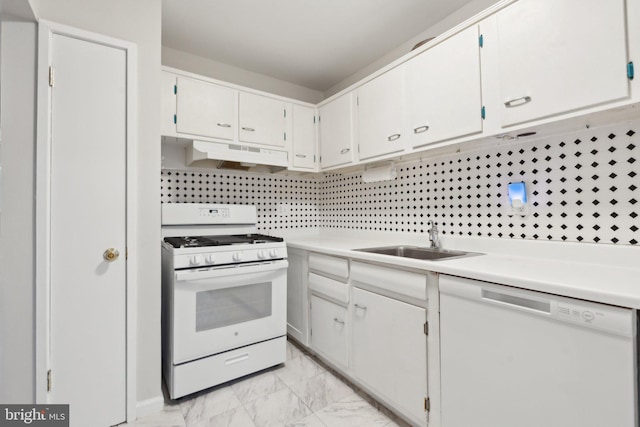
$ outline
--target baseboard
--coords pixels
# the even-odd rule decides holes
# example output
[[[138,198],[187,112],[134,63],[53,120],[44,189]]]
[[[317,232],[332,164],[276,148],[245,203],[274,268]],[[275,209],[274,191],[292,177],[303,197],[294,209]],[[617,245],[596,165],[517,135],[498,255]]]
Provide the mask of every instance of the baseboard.
[[[138,419],[161,411],[164,407],[164,397],[161,395],[149,399],[137,402],[136,407],[136,418]]]

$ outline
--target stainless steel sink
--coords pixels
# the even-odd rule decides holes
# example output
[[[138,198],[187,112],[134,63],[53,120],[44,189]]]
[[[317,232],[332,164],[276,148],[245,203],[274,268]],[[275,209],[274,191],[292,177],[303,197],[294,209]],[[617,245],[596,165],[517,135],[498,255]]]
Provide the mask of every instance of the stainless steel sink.
[[[401,257],[433,261],[442,260],[472,256],[482,255],[481,253],[469,252],[422,247],[401,245],[401,246],[376,247],[372,248],[353,249],[356,251],[366,252]]]

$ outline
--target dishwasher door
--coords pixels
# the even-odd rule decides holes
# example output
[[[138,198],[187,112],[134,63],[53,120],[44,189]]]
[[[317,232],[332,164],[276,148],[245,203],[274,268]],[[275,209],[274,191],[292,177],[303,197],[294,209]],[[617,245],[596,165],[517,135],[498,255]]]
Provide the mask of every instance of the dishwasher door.
[[[632,427],[638,425],[636,311],[449,276],[440,275],[442,427]]]

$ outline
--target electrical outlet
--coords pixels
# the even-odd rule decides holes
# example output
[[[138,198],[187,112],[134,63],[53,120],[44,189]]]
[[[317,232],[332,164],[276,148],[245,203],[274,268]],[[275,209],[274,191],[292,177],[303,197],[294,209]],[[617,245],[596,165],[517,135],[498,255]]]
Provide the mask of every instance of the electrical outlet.
[[[291,213],[291,207],[289,204],[283,203],[285,204],[279,204],[277,207],[277,211],[279,216],[282,217],[289,217]]]

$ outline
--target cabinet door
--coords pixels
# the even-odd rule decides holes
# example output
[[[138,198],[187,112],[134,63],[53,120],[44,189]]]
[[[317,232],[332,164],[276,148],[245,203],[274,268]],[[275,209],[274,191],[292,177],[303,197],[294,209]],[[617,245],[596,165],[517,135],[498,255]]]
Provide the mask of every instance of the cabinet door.
[[[240,92],[239,99],[239,141],[283,147],[285,143],[286,119],[286,106],[285,102],[272,98],[245,92]]]
[[[346,367],[348,362],[347,355],[347,309],[341,306],[312,294],[310,315],[311,325],[311,332],[310,343],[312,348],[321,353],[327,358],[345,367]]]
[[[301,343],[307,346],[307,285],[307,270],[306,253],[301,253],[290,250],[288,254],[287,289],[287,333],[291,335]]]
[[[473,26],[426,51],[407,62],[406,74],[407,88],[407,108],[410,119],[411,145],[415,147],[482,132],[480,64],[479,39],[478,26]]]
[[[177,82],[176,75],[171,74],[166,72],[162,72],[161,77],[161,135],[168,136],[176,136],[176,100],[176,88]]]
[[[205,82],[183,77],[178,77],[177,110],[177,132],[200,136],[230,140],[234,137],[235,96],[237,92],[228,88]]]
[[[358,152],[361,160],[401,151],[405,148],[404,122],[403,105],[404,68],[400,66],[378,77],[359,88],[357,92],[358,114]]]
[[[294,168],[308,169],[315,170],[316,142],[316,110],[313,108],[294,104],[292,108],[293,155],[292,158]]]
[[[623,98],[629,96],[629,84],[626,75],[627,54],[625,8],[625,0],[521,0],[499,12],[497,16],[499,59],[499,77],[502,126],[508,126],[587,107]]]
[[[320,126],[320,162],[321,168],[326,168],[351,163],[353,160],[353,140],[352,136],[353,132],[352,126],[353,126],[352,114],[353,110],[352,99],[352,94],[348,93],[324,105],[319,108]]]
[[[415,306],[354,287],[352,295],[353,305],[352,328],[352,367],[355,376],[379,394],[392,402],[414,420],[425,420],[424,399],[427,395],[427,360],[426,353],[427,345],[424,327],[426,320],[426,312],[424,308]]]

